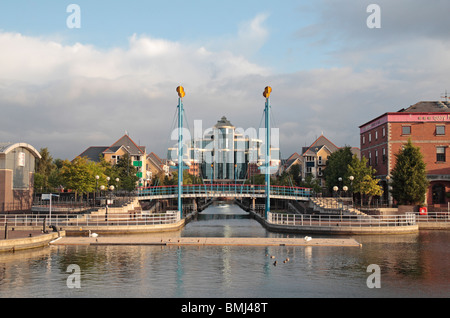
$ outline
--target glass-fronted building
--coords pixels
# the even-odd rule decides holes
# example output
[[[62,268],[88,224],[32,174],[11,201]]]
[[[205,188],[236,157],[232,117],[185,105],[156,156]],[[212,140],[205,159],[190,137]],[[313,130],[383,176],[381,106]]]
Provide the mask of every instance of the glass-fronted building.
[[[252,165],[256,166],[261,156],[262,140],[257,138],[257,133],[255,129],[249,129],[245,130],[234,127],[224,115],[214,126],[205,130],[201,135],[190,140],[185,147],[183,157],[183,161],[188,165],[198,167],[197,171],[200,177],[207,183],[240,183],[249,178],[249,167]],[[178,159],[177,149],[174,147],[169,149],[169,161],[176,163]]]

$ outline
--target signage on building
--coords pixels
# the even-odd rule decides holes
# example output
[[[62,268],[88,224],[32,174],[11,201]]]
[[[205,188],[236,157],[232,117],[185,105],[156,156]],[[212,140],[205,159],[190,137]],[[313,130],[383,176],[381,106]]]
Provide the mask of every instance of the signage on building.
[[[403,113],[388,113],[383,116],[360,127],[360,132],[361,134],[388,122],[450,122],[450,114],[436,113],[415,113],[405,112]]]
[[[19,152],[18,155],[18,160],[17,165],[21,167],[24,167],[25,165],[25,153],[23,152]]]

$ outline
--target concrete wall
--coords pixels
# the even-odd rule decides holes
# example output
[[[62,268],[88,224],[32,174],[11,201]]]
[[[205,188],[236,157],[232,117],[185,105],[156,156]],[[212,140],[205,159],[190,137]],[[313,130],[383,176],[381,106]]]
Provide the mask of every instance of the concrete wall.
[[[65,236],[65,232],[52,232],[52,233],[40,235],[39,236],[14,239],[0,240],[0,252],[8,252],[28,249],[47,246],[49,242],[57,238],[61,235]]]

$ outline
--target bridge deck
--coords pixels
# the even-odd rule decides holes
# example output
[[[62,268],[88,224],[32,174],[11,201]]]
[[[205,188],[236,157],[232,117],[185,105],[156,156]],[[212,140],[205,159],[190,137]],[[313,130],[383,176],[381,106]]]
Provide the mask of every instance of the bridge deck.
[[[51,243],[53,245],[149,245],[172,246],[262,246],[340,246],[359,247],[360,245],[356,240],[343,238],[314,238],[307,242],[302,238],[258,238],[236,237],[188,237],[158,238],[154,236],[136,235],[130,236],[100,236],[96,238],[90,237],[64,237]]]
[[[265,186],[261,185],[235,184],[217,185],[214,184],[210,185],[204,184],[202,185],[183,185],[181,195],[183,198],[192,197],[236,197],[261,198],[266,197],[266,191]],[[274,186],[270,186],[270,195],[272,198],[293,200],[308,200],[311,195],[311,189],[300,187]],[[153,187],[138,188],[138,196],[140,200],[171,198],[176,198],[178,195],[178,186],[151,186]]]

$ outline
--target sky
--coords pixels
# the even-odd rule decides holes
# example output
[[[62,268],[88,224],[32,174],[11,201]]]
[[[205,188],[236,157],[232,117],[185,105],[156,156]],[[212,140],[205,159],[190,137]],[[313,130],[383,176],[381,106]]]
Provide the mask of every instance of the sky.
[[[126,133],[137,143],[164,158],[174,142],[170,140],[178,98],[175,87],[182,85],[186,93],[183,102],[188,126],[193,127],[194,120],[202,120],[203,130],[212,126],[224,115],[236,126],[245,129],[263,127],[264,98],[262,94],[266,86],[271,86],[272,126],[279,128],[281,156],[286,158],[310,144],[322,134],[338,146],[359,147],[359,126],[384,113],[405,108],[420,101],[439,100],[450,87],[448,76],[450,69],[450,2],[446,0],[369,0],[268,1],[264,0],[190,1],[110,1],[88,0],[54,1],[17,0],[0,2],[0,142],[26,142],[38,149],[47,147],[53,157],[71,160],[90,146],[109,146]],[[77,4],[79,12],[67,10],[70,4]],[[370,28],[367,21],[377,21],[379,27]],[[380,11],[367,10],[370,4],[376,4]],[[79,22],[79,27],[72,27],[71,22]]]

